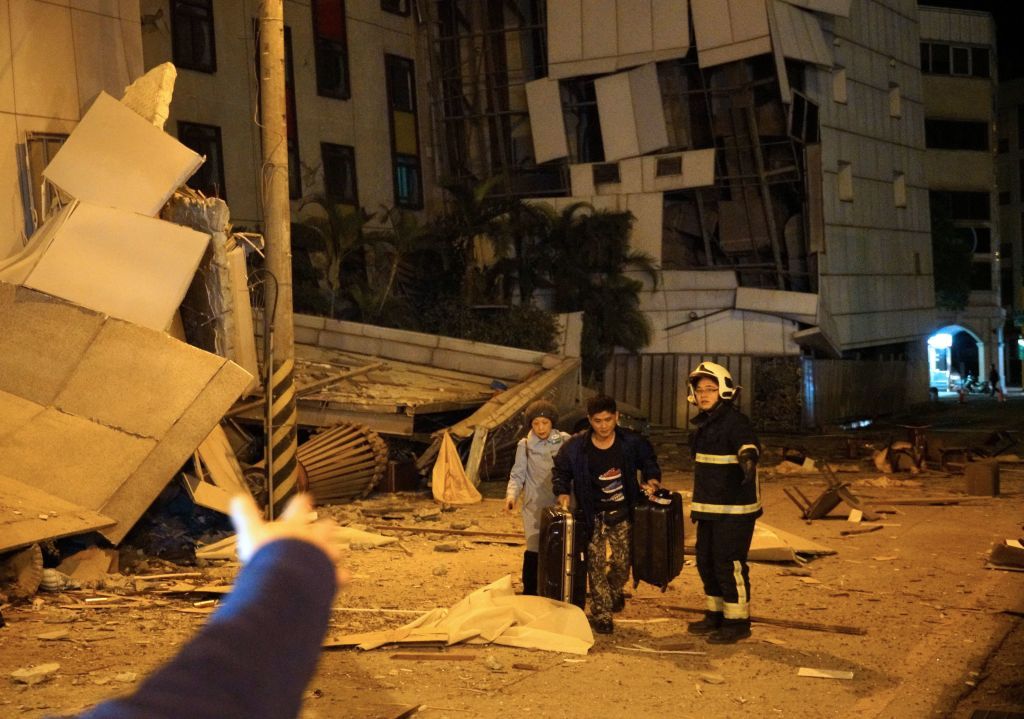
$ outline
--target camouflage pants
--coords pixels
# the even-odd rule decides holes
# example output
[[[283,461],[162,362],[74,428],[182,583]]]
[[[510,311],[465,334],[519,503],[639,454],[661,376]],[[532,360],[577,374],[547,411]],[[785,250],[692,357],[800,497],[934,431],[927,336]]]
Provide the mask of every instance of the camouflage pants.
[[[595,520],[595,525],[588,545],[587,566],[591,614],[595,620],[610,620],[612,616],[612,607],[615,600],[622,596],[623,588],[629,576],[631,562],[630,557],[631,520],[626,519],[612,526],[606,525],[600,513]]]

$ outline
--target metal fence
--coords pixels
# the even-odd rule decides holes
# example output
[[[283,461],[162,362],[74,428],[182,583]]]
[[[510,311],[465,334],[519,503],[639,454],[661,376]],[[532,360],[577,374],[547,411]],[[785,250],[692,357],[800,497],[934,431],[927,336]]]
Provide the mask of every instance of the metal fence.
[[[743,389],[739,395],[739,407],[761,429],[780,432],[818,429],[848,421],[896,414],[928,399],[928,378],[926,362],[909,361],[834,360],[793,357],[757,357],[737,355],[665,354],[620,355],[613,356],[605,372],[603,391],[620,401],[636,406],[648,417],[652,426],[686,429],[697,410],[687,402],[686,382],[690,371],[703,360],[724,365]]]

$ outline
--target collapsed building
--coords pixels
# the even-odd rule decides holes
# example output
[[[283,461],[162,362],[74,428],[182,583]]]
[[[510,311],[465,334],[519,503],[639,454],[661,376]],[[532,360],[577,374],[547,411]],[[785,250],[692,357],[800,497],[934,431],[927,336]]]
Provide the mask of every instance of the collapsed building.
[[[927,399],[929,378],[924,339],[943,324],[936,318],[926,165],[926,146],[920,10],[915,3],[862,0],[769,0],[765,2],[569,2],[440,0],[429,4],[435,105],[443,173],[465,179],[507,174],[511,193],[561,206],[583,200],[598,208],[628,210],[636,217],[630,243],[661,263],[662,283],[645,291],[642,301],[656,336],[640,356],[617,355],[605,378],[607,390],[644,408],[656,424],[685,427],[689,411],[679,386],[698,359],[711,358],[729,367],[747,391],[742,401],[770,426],[811,426],[884,413]],[[930,9],[929,33],[939,28],[977,45],[978,19]],[[992,358],[1000,357],[1001,342],[987,331],[999,322],[995,316],[976,329]],[[972,303],[993,304],[985,297],[972,295]]]

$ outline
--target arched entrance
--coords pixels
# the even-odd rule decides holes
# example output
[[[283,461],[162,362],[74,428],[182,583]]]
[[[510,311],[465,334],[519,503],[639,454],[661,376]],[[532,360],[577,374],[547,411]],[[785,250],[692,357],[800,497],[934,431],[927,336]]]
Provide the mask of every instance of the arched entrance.
[[[960,387],[966,377],[972,377],[977,381],[984,381],[986,377],[986,361],[984,343],[975,332],[961,325],[948,325],[932,333],[927,339],[930,380],[930,385],[942,391],[954,391]]]

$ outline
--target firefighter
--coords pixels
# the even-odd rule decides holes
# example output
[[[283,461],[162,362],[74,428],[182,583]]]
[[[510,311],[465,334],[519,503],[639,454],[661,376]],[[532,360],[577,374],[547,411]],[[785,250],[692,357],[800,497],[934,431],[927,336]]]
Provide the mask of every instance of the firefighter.
[[[691,518],[697,524],[696,558],[707,601],[704,619],[688,624],[688,633],[706,635],[708,643],[730,644],[750,636],[750,585],[747,558],[756,520],[762,513],[757,473],[760,446],[750,421],[732,404],[739,389],[727,369],[715,363],[703,362],[689,374],[688,401],[698,407],[700,413],[692,420],[696,427],[690,442],[695,471]]]

